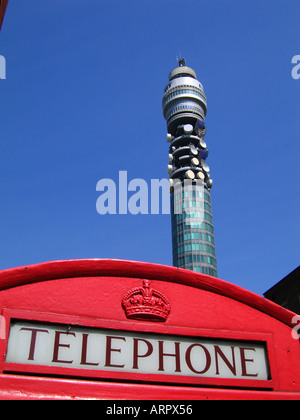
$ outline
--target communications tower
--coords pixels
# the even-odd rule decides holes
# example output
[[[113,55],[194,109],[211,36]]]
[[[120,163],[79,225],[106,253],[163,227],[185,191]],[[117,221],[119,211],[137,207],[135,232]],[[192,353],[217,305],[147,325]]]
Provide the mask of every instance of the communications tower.
[[[172,229],[173,265],[179,267],[211,275],[217,277],[217,267],[210,191],[213,183],[210,174],[210,169],[206,162],[208,151],[204,137],[206,132],[205,121],[207,110],[207,103],[202,84],[198,81],[195,71],[187,66],[184,59],[180,59],[177,66],[169,75],[169,82],[165,88],[162,103],[164,116],[167,122],[167,140],[170,145],[168,170],[170,182]]]

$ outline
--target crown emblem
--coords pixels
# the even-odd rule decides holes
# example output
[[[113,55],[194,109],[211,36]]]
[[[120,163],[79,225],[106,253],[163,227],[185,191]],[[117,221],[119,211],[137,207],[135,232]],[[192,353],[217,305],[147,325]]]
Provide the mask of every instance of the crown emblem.
[[[162,321],[166,321],[170,311],[170,305],[168,301],[164,295],[158,291],[151,288],[149,280],[143,280],[143,287],[138,287],[134,288],[127,292],[122,301],[122,306],[125,311],[127,318],[131,319],[142,320]]]

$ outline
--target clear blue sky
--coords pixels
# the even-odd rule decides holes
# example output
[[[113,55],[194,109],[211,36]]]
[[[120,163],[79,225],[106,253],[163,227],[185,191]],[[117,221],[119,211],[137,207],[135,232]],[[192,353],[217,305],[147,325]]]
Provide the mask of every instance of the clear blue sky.
[[[0,52],[7,60],[7,80],[0,80],[1,121],[0,166],[0,269],[54,260],[80,258],[121,258],[172,265],[170,215],[114,215],[100,216],[96,211],[96,182],[103,177],[118,180],[119,170],[128,170],[128,179],[142,178],[149,182],[153,178],[167,178],[168,145],[165,140],[166,125],[161,108],[161,98],[170,71],[177,65],[176,58],[180,53],[195,70],[208,98],[207,132],[206,139],[210,153],[208,160],[214,182],[212,198],[219,277],[261,294],[299,265],[299,235],[300,81],[291,77],[292,57],[300,53],[299,0],[125,0],[51,0],[10,0],[0,38]]]

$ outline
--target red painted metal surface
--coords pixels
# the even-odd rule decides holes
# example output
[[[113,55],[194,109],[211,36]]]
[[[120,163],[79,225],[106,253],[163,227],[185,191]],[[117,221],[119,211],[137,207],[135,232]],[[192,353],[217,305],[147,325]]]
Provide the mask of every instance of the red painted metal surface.
[[[2,323],[0,346],[0,399],[17,398],[25,399],[54,398],[141,399],[284,399],[300,399],[300,342],[292,338],[293,319],[295,314],[251,292],[219,279],[173,267],[137,262],[114,260],[97,260],[93,259],[50,262],[0,271],[0,305],[2,317],[6,330],[4,335]],[[11,319],[19,319],[95,328],[106,328],[118,331],[130,331],[180,336],[257,341],[266,342],[271,374],[271,379],[267,381],[256,381],[252,379],[233,379],[172,377],[144,375],[140,373],[84,371],[64,367],[16,365],[5,362],[7,341]],[[139,316],[126,316],[124,301],[131,311],[136,310]]]
[[[2,25],[4,17],[8,3],[8,0],[2,0],[0,4],[0,31],[2,26]]]

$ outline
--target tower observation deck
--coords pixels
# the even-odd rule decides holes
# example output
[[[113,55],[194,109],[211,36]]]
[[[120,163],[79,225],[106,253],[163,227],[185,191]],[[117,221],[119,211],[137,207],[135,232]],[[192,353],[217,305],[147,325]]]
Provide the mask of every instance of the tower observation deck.
[[[173,265],[179,267],[211,275],[217,277],[217,267],[210,191],[213,183],[210,174],[210,169],[206,162],[208,151],[204,137],[206,132],[205,121],[207,110],[207,103],[202,84],[197,80],[197,76],[194,70],[186,66],[185,59],[180,59],[177,67],[169,73],[169,81],[165,88],[162,103],[164,116],[167,122],[167,140],[169,144],[168,171],[170,183],[172,226]]]

